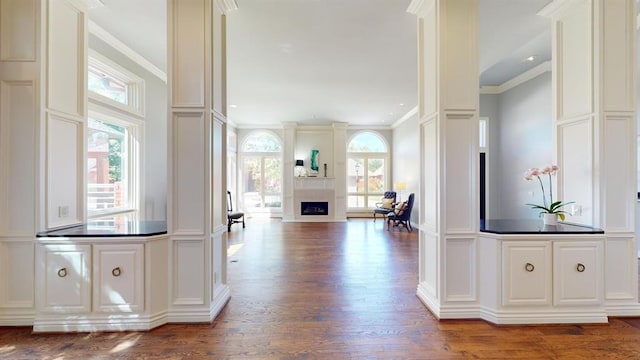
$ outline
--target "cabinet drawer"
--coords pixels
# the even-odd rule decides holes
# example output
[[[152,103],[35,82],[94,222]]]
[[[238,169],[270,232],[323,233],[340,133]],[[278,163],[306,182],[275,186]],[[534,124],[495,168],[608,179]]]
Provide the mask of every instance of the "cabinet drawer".
[[[551,245],[547,242],[512,241],[503,243],[503,269],[502,302],[504,306],[516,305],[525,306],[535,305],[540,306],[546,306],[551,305],[552,278],[551,263]]]
[[[144,310],[144,244],[118,244],[116,245],[94,245],[93,254],[94,281],[93,288],[93,308],[95,312],[140,312]]]
[[[46,312],[69,313],[85,313],[90,312],[90,289],[91,283],[90,264],[90,245],[45,245],[38,247],[39,284],[43,294],[39,299],[42,311]]]
[[[603,302],[603,241],[581,241],[579,242],[554,242],[554,305],[597,305]]]

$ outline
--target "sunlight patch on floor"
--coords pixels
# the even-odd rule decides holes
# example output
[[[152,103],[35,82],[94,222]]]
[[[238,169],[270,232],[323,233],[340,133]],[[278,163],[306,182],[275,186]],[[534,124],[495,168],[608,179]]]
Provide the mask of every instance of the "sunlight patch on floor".
[[[112,353],[115,353],[126,350],[132,347],[136,344],[140,337],[140,334],[133,339],[125,340],[121,342],[108,352]]]
[[[227,256],[230,257],[232,256],[245,245],[241,243],[240,244],[236,244],[229,246],[227,252]]]
[[[0,346],[0,355],[5,354],[7,354],[15,350],[16,349],[15,346],[11,346],[7,345],[5,346]]]

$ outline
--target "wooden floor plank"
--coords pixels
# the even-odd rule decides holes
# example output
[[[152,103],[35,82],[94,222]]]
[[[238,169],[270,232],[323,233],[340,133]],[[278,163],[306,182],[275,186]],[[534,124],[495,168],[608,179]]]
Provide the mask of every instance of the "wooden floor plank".
[[[32,334],[29,327],[0,328],[0,358],[5,359],[274,359],[620,359],[640,359],[640,319],[613,318],[606,325],[497,326],[480,320],[436,320],[416,297],[418,265],[418,234],[399,230],[386,231],[382,223],[369,220],[351,220],[346,223],[282,223],[276,220],[250,220],[246,229],[234,227],[229,235],[230,254],[228,272],[233,297],[212,324],[171,324],[146,332],[71,334]]]

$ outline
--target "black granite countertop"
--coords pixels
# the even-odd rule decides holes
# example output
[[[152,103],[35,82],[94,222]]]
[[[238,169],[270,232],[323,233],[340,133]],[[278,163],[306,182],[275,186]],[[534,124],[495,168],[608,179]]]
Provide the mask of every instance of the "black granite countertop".
[[[480,231],[483,232],[499,234],[602,234],[605,232],[601,229],[580,225],[559,222],[558,225],[544,225],[542,219],[520,219],[516,220],[508,219],[492,219],[490,220],[481,220],[480,225]]]
[[[110,226],[105,225],[100,222],[91,222],[84,224],[48,231],[41,232],[37,233],[36,237],[141,237],[159,235],[167,233],[167,225],[166,221],[136,221],[132,222],[126,222]]]

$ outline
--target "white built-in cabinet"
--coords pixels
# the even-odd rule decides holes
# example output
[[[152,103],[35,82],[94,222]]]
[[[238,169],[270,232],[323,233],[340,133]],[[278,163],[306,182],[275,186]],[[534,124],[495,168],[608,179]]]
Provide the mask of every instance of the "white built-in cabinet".
[[[167,303],[166,299],[168,274],[167,265],[167,235],[160,236],[120,238],[38,238],[36,246],[36,296],[37,300],[34,332],[82,331],[147,330],[167,322]]]
[[[591,323],[608,322],[604,302],[604,235],[599,234],[579,235],[516,235],[483,234],[480,238],[480,252],[487,255],[480,257],[480,282],[487,285],[482,291],[481,302],[483,318],[499,324],[538,323]]]

